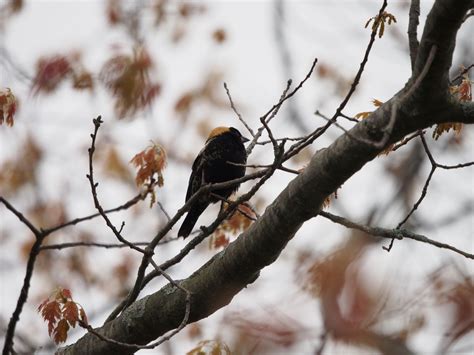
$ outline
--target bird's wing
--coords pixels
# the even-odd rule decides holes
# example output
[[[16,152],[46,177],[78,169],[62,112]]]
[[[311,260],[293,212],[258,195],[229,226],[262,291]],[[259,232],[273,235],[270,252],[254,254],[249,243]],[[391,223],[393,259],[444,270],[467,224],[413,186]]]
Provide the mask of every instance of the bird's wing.
[[[196,158],[193,163],[192,167],[192,171],[189,180],[188,187],[186,195],[186,201],[188,201],[201,185],[202,175],[202,158],[203,152],[201,149],[201,151]]]

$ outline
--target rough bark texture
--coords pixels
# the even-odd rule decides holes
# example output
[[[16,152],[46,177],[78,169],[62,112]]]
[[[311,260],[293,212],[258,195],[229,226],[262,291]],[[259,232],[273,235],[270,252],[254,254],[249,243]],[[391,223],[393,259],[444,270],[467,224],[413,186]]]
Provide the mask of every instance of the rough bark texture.
[[[228,304],[236,294],[257,278],[261,269],[273,263],[304,222],[314,217],[318,214],[325,199],[368,162],[384,149],[364,142],[360,139],[376,141],[381,140],[391,117],[392,105],[397,102],[398,111],[386,146],[419,129],[428,127],[436,123],[449,122],[474,123],[474,105],[470,103],[461,104],[450,97],[448,89],[448,70],[451,64],[457,31],[466,12],[474,6],[474,1],[448,0],[437,0],[428,17],[417,54],[413,75],[404,88],[369,117],[341,136],[327,148],[316,153],[305,170],[289,184],[266,210],[259,220],[223,251],[216,255],[191,276],[181,281],[181,285],[192,293],[190,322],[204,318]],[[185,307],[185,294],[170,284],[158,291],[135,302],[121,316],[97,329],[104,336],[126,343],[145,344],[178,327],[183,318]],[[86,334],[74,344],[59,350],[58,354],[130,354],[133,350],[121,348],[101,340],[91,334]],[[434,44],[437,48],[434,59],[422,83],[406,98],[406,93],[422,71]]]

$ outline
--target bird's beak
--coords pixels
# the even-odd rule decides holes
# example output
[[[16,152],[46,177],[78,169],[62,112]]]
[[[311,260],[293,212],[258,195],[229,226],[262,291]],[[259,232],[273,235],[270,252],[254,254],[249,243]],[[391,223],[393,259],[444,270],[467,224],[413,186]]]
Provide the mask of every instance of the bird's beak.
[[[241,136],[241,140],[243,144],[244,143],[251,141],[249,139],[243,136]]]

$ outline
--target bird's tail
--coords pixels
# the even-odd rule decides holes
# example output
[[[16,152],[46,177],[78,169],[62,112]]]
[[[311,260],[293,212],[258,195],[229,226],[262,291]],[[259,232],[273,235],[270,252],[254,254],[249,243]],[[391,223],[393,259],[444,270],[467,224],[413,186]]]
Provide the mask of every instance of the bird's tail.
[[[189,211],[184,220],[178,232],[178,237],[182,237],[184,238],[188,237],[195,225],[199,217],[207,207],[207,203],[203,205],[193,206]]]

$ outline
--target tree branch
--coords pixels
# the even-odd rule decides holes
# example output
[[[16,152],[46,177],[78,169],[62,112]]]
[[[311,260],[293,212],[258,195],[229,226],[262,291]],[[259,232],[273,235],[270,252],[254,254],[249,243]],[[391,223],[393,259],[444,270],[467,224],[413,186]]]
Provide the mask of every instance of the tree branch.
[[[419,24],[420,8],[420,0],[412,0],[411,3],[409,13],[409,21],[408,30],[409,46],[412,72],[414,69],[417,55],[419,44],[417,37],[417,28]]]
[[[328,219],[335,223],[342,225],[348,228],[355,229],[376,237],[401,240],[405,238],[414,240],[432,245],[441,248],[450,250],[463,256],[470,259],[474,259],[474,255],[463,251],[452,246],[451,245],[439,242],[422,235],[414,233],[404,229],[390,229],[378,227],[372,227],[356,223],[345,218],[327,212],[321,211],[319,215]]]

